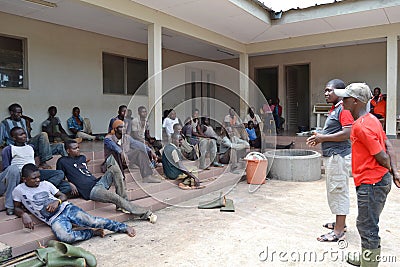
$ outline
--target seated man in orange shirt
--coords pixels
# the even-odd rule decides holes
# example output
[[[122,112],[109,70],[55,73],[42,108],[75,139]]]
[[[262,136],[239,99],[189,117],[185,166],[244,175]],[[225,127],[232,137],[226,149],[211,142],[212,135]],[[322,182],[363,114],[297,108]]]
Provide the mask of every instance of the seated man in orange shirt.
[[[379,119],[387,117],[386,116],[386,99],[387,95],[385,94],[382,95],[382,100],[377,103],[376,104],[371,112],[374,115]]]

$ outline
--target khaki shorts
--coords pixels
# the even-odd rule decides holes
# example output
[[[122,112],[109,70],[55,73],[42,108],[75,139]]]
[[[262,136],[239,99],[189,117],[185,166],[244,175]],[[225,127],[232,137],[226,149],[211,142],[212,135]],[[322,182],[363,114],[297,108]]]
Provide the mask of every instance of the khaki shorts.
[[[326,179],[326,184],[328,204],[331,210],[332,214],[339,215],[345,215],[349,214],[350,201],[349,198],[349,171],[351,167],[351,153],[343,158],[339,155],[333,155],[330,157],[325,157],[324,160]]]

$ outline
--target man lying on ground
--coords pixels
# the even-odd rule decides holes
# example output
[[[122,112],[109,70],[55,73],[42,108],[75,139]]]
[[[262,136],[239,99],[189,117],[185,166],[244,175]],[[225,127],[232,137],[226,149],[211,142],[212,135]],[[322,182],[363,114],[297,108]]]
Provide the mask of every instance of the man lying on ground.
[[[34,223],[30,215],[23,210],[22,205],[36,217],[50,226],[57,239],[63,242],[70,243],[89,239],[95,235],[103,237],[105,234],[103,228],[115,232],[125,232],[131,237],[135,236],[135,230],[126,224],[99,217],[92,216],[73,204],[66,202],[67,198],[65,194],[62,193],[50,183],[46,181],[40,182],[40,173],[38,169],[35,165],[30,163],[25,165],[22,169],[22,173],[23,183],[17,186],[13,192],[13,197],[16,216],[21,217],[24,227],[34,230]],[[73,229],[73,225],[80,227],[85,227],[85,229]]]

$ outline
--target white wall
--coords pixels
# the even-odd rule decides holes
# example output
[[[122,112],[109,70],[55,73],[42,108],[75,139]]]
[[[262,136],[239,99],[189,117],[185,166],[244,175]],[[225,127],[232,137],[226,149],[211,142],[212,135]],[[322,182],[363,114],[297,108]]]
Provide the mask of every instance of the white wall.
[[[118,106],[122,104],[128,104],[132,96],[112,95],[104,95],[102,81],[102,52],[106,52],[141,59],[147,59],[147,45],[110,37],[89,32],[24,18],[0,12],[0,34],[25,38],[27,39],[29,82],[28,90],[0,88],[0,119],[9,115],[7,109],[10,104],[16,102],[22,105],[24,114],[34,118],[33,135],[39,132],[42,122],[48,117],[47,108],[52,105],[58,106],[58,115],[66,128],[66,121],[71,115],[72,108],[76,105],[80,107],[82,115],[91,119],[94,134],[107,132],[108,122],[111,117],[116,116]],[[163,68],[179,63],[201,59],[199,58],[169,50],[163,50]],[[133,106],[143,105],[147,106],[148,100],[146,96],[138,96],[133,101]],[[137,115],[137,110],[133,110],[133,115]]]
[[[255,68],[279,66],[279,77],[284,81],[279,83],[279,91],[281,96],[285,91],[284,72],[284,66],[298,64],[310,64],[310,112],[311,116],[310,121],[311,126],[316,126],[316,116],[312,112],[312,106],[316,103],[325,103],[323,92],[326,82],[334,78],[338,78],[343,80],[347,83],[356,82],[366,82],[372,89],[378,85],[384,93],[386,90],[386,43],[375,43],[373,44],[368,44],[313,50],[263,56],[250,57],[249,61],[250,69],[250,76],[253,80],[255,76]],[[284,97],[280,97],[285,112]],[[398,112],[400,111],[398,106]]]

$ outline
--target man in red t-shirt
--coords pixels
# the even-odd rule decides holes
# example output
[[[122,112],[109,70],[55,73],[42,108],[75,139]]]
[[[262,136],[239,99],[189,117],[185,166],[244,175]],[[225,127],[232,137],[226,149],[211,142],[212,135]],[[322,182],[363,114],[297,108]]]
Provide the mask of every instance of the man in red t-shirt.
[[[344,89],[333,90],[337,96],[343,97],[343,104],[345,109],[349,110],[356,121],[354,122],[350,137],[352,144],[352,170],[357,194],[358,208],[357,227],[361,238],[362,254],[361,259],[352,257],[350,253],[347,261],[351,264],[365,266],[378,266],[381,250],[378,224],[380,215],[384,207],[387,196],[391,188],[391,173],[397,187],[400,187],[400,178],[397,170],[395,153],[391,144],[387,138],[378,119],[366,110],[366,105],[372,95],[370,89],[366,83],[352,83]]]

